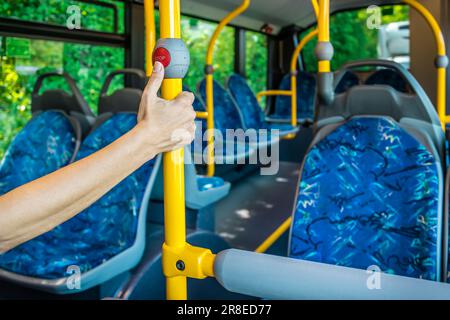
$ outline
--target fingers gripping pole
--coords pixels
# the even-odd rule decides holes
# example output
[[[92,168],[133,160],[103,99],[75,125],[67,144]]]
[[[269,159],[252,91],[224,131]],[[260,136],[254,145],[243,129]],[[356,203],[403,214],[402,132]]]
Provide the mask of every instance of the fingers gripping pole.
[[[215,44],[221,32],[226,25],[236,17],[246,10],[250,4],[250,0],[243,0],[240,6],[226,16],[219,24],[215,30],[210,40],[207,51],[205,71],[206,83],[206,100],[207,122],[207,157],[208,161],[207,174],[209,176],[213,176],[215,171],[214,160],[214,115],[213,82],[213,55]]]

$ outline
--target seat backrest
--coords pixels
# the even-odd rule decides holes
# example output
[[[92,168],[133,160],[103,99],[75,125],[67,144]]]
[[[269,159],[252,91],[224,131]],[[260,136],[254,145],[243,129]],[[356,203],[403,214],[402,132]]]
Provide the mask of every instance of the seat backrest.
[[[88,118],[93,116],[74,81],[67,73],[56,73],[52,72],[39,75],[33,90],[31,108],[33,114],[32,118],[16,136],[11,143],[0,165],[0,195],[61,168],[72,161],[77,151],[83,135],[90,127]],[[53,89],[40,92],[45,79],[59,77],[64,79],[68,84],[71,94],[59,89]]]
[[[297,117],[300,119],[314,119],[314,111],[316,92],[316,80],[313,74],[305,72],[298,72],[297,77]],[[287,117],[291,116],[291,96],[276,96],[275,101],[275,114]],[[291,76],[288,74],[283,77],[279,87],[280,90],[291,90]]]
[[[405,93],[409,92],[407,83],[404,78],[397,72],[391,69],[380,69],[371,74],[366,80],[365,83],[367,85],[387,85],[392,87],[396,90]]]
[[[231,97],[227,91],[216,81],[213,82],[214,98],[214,124],[216,129],[220,130],[225,137],[226,129],[243,129],[244,127],[239,112],[236,107]],[[204,102],[206,100],[206,82],[204,78],[198,85],[197,91],[200,95]]]
[[[3,159],[0,164],[0,195],[4,194],[20,186],[50,173],[70,163],[78,149],[81,138],[81,133],[79,125],[75,120],[64,113],[60,111],[45,111],[33,117],[16,136],[11,143]]]
[[[241,76],[237,74],[233,74],[228,78],[227,83],[227,88],[237,107],[241,116],[242,121],[246,129],[257,129],[265,127],[265,115],[258,102],[255,95],[245,79]]]
[[[353,72],[351,71],[347,71],[336,77],[335,86],[335,93],[338,94],[342,93],[348,90],[354,86],[358,85],[360,84],[360,80],[358,76]]]
[[[89,131],[91,126],[95,119],[95,116],[84,99],[74,80],[67,73],[49,72],[40,75],[37,79],[31,96],[32,96],[31,108],[33,115],[43,111],[56,110],[61,111],[72,117],[76,118],[80,125],[83,137],[85,137]],[[50,89],[40,93],[40,91],[45,80],[56,77],[61,78],[67,83],[70,90],[70,94],[61,89]]]
[[[385,117],[362,116],[321,128],[309,149],[303,163],[291,230],[289,254],[294,258],[363,269],[376,266],[384,272],[413,277],[434,280],[440,277],[442,232],[443,176],[439,156],[432,147],[421,143],[420,132],[408,132],[392,119]]]
[[[375,83],[368,85],[357,85],[342,93],[335,96],[335,97],[330,105],[318,105],[315,126],[316,132],[326,125],[342,121],[358,115],[370,115],[387,116],[392,118],[397,122],[414,127],[432,140],[442,159],[445,157],[445,138],[437,112],[430,100],[423,89],[414,77],[402,66],[392,61],[378,60],[371,60],[367,61],[359,61],[345,65],[338,73],[336,79],[341,78],[343,73],[348,73],[351,68],[372,67],[383,68],[374,73],[372,80],[369,79],[369,83]],[[405,82],[408,88],[408,93],[401,92],[390,85],[374,84],[378,82],[379,76],[388,75],[392,75],[393,72]],[[385,69],[390,71],[381,73]]]

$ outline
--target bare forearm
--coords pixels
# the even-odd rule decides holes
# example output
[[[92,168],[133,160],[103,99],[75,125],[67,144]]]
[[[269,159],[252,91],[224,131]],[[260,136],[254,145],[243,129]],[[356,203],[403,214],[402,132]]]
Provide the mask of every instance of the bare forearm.
[[[156,147],[143,143],[145,138],[142,131],[138,125],[131,131],[100,151],[53,173],[13,190],[0,198],[0,252],[6,251],[15,246],[50,230],[69,219],[93,203],[118,183],[156,155],[158,151]]]

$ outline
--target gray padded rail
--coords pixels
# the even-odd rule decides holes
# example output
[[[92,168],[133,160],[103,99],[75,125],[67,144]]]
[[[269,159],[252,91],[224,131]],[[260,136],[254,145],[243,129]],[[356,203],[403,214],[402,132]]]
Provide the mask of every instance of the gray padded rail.
[[[450,288],[449,284],[377,272],[306,261],[234,249],[230,249],[221,252],[217,255],[214,266],[215,276],[219,283],[229,291],[269,299],[336,299],[345,300],[349,299],[364,300],[370,299],[421,300],[439,299],[444,300],[450,299]]]

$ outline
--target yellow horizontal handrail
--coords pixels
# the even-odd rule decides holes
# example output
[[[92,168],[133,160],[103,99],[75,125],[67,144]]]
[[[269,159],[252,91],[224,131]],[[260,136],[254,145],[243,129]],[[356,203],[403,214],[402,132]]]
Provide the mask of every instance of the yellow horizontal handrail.
[[[208,112],[197,111],[196,113],[196,117],[200,119],[207,119],[208,117]]]
[[[267,91],[262,91],[258,93],[257,93],[256,97],[259,103],[261,101],[262,97],[267,96],[274,96],[278,95],[285,96],[290,96],[292,95],[292,91],[288,90],[265,90]]]
[[[213,55],[215,44],[221,32],[226,25],[236,17],[245,11],[250,6],[250,0],[243,0],[241,5],[224,17],[216,28],[211,38],[207,49],[205,70],[206,74],[206,101],[207,123],[207,176],[213,176],[215,171],[214,158],[214,114],[213,69],[212,65],[213,61]]]

